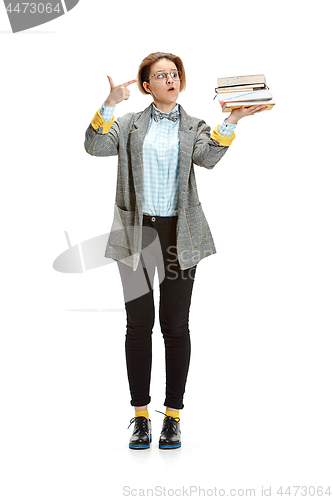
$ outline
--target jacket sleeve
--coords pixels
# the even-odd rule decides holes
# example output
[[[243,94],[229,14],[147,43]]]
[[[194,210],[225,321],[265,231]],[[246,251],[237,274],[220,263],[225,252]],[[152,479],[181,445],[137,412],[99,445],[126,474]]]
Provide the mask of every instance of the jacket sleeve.
[[[216,127],[212,133],[210,133],[210,128],[204,121],[200,121],[198,125],[196,137],[194,142],[193,155],[193,162],[198,165],[209,169],[213,168],[224,155],[228,149],[235,137],[234,131],[230,137],[224,136],[219,133],[219,126]]]
[[[99,109],[95,114],[85,133],[85,139],[84,146],[87,153],[93,156],[110,156],[118,154],[119,144],[119,134],[120,130],[119,123],[116,121],[114,115],[111,121],[105,121],[102,117]]]

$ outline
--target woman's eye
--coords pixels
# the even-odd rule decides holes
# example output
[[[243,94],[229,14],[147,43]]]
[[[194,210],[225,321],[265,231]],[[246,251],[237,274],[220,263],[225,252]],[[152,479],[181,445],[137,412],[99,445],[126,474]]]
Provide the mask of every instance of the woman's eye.
[[[177,77],[178,73],[179,72],[172,72],[171,74],[171,78],[173,78],[173,79]]]
[[[157,77],[157,79],[163,79],[164,78],[164,74],[158,74]]]

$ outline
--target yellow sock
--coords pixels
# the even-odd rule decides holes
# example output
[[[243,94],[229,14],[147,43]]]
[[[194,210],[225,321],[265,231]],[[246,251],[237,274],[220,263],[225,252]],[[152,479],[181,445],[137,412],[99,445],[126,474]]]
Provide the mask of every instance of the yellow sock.
[[[179,411],[166,410],[165,414],[166,416],[170,416],[174,418],[178,418],[177,417],[179,418]]]
[[[135,411],[135,417],[137,417],[144,416],[148,421],[149,419],[149,414],[148,409],[146,410]]]

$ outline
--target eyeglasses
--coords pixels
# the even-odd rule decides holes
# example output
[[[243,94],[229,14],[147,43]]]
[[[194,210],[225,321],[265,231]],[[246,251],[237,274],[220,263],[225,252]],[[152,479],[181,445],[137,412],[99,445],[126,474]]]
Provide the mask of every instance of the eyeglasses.
[[[155,81],[163,81],[167,80],[169,74],[171,78],[172,79],[176,81],[181,80],[183,73],[184,72],[178,71],[173,71],[169,73],[163,72],[158,72],[152,75],[148,80],[148,82],[151,78],[155,77]]]

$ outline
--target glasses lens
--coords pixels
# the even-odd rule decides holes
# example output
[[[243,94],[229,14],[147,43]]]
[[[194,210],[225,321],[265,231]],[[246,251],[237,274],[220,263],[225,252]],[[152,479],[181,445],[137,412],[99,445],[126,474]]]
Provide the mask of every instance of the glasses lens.
[[[170,73],[170,77],[174,80],[181,80],[182,74],[182,72],[178,71],[174,71]],[[156,80],[161,81],[167,79],[168,75],[167,73],[156,73],[155,78]]]

